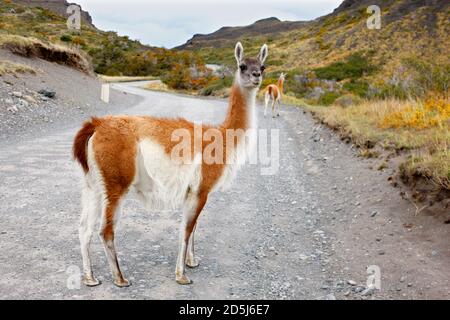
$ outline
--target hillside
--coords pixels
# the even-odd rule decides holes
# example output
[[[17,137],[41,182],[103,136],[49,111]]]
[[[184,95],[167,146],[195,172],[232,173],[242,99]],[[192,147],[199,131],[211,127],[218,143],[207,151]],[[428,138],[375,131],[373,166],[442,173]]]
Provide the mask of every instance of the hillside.
[[[204,35],[205,34],[196,34],[184,44],[175,48],[175,49],[186,50],[199,49],[205,47],[221,47],[232,46],[239,39],[262,35],[269,36],[273,36],[286,31],[298,29],[306,24],[303,22],[297,22],[281,21],[275,17],[260,20],[250,25],[241,27],[223,27],[213,33]]]
[[[69,31],[66,24],[67,18],[65,11],[68,4],[66,0],[39,1],[23,0],[6,0],[0,2],[0,46],[10,48],[16,53],[36,56],[56,62],[64,62],[55,53],[49,52],[42,54],[41,48],[58,48],[57,52],[79,52],[79,56],[86,56],[90,61],[93,70],[97,73],[112,76],[163,76],[177,88],[195,89],[200,85],[208,82],[209,76],[203,62],[196,54],[170,50],[149,46],[125,36],[120,36],[115,32],[99,30],[94,25],[88,12],[83,11],[81,31]]]
[[[276,36],[266,33],[265,29],[258,33],[258,23],[244,27],[222,29],[210,35],[196,36],[181,48],[197,51],[205,58],[207,63],[223,63],[232,65],[232,46],[228,43],[240,40],[252,54],[262,42],[268,42],[270,49],[269,71],[288,70],[298,69],[300,71],[321,67],[337,61],[342,61],[352,53],[359,52],[370,54],[371,63],[378,67],[376,74],[388,76],[399,67],[400,59],[407,57],[417,57],[424,60],[445,63],[449,63],[448,50],[450,44],[449,1],[403,0],[398,1],[384,0],[369,1],[363,0],[345,0],[334,12],[313,21],[292,23],[271,19],[267,23],[274,23],[280,26]],[[366,11],[368,4],[378,4],[382,10],[382,30],[369,30],[366,26],[366,21],[369,15]]]

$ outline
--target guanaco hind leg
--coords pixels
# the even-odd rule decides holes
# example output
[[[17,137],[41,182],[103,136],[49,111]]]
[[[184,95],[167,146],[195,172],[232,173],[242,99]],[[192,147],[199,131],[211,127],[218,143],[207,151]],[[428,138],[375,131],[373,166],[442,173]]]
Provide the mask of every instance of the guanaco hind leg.
[[[88,286],[95,286],[101,283],[93,276],[90,252],[90,245],[95,226],[101,213],[101,197],[91,188],[86,184],[82,191],[82,210],[79,231],[79,235],[83,264],[83,282]]]
[[[102,220],[103,218],[102,225],[100,232],[100,235],[102,239],[110,268],[113,278],[114,284],[119,287],[127,287],[131,284],[128,280],[123,277],[120,267],[115,248],[114,240],[115,234],[115,230],[119,214],[119,199],[109,199],[106,204],[104,210]]]

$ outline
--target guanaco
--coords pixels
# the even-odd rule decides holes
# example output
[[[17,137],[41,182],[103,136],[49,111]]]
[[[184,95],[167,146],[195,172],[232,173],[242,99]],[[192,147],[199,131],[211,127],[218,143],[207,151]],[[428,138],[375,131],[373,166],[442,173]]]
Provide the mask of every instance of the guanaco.
[[[200,145],[192,142],[189,163],[180,163],[172,158],[171,152],[179,143],[173,139],[173,132],[183,130],[195,136],[195,124],[184,119],[173,119],[144,116],[109,116],[101,118],[93,118],[85,123],[74,138],[73,155],[84,171],[81,220],[79,234],[83,264],[83,282],[88,286],[95,286],[101,283],[93,276],[90,254],[90,243],[97,220],[101,219],[100,236],[103,242],[115,285],[122,287],[130,286],[130,282],[123,276],[116,253],[115,244],[115,232],[120,204],[130,190],[134,189],[142,202],[151,210],[158,210],[166,208],[183,208],[183,217],[180,228],[179,251],[175,269],[176,281],[180,284],[188,284],[192,283],[185,273],[185,266],[192,267],[198,266],[198,262],[194,255],[194,234],[197,220],[204,207],[211,192],[221,189],[234,179],[235,173],[249,155],[248,151],[253,149],[255,135],[247,135],[252,139],[240,139],[248,129],[257,129],[257,123],[255,103],[257,92],[262,82],[264,70],[264,63],[268,55],[268,45],[262,45],[257,58],[244,58],[244,50],[241,43],[236,43],[235,56],[238,66],[230,93],[228,110],[226,118],[220,126],[201,125],[202,130],[214,129],[224,135],[228,130],[239,132],[237,142],[231,148],[224,145],[224,163],[207,163],[202,160],[202,154],[212,141],[203,141]]]
[[[282,72],[281,74],[276,85],[275,84],[271,84],[266,87],[264,91],[265,91],[265,102],[264,117],[266,117],[267,113],[267,108],[269,104],[270,101],[272,101],[272,116],[275,117],[275,112],[277,116],[280,116],[279,112],[280,110],[280,106],[283,93],[283,89],[286,75]]]

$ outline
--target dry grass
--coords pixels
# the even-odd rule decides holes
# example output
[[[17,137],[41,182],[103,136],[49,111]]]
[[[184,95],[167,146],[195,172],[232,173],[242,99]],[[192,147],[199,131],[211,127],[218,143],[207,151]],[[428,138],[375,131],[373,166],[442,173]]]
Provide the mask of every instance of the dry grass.
[[[70,48],[62,45],[46,43],[35,38],[18,36],[16,35],[0,35],[0,47],[22,56],[29,57],[37,57],[49,61],[54,62],[72,67],[86,73],[90,73],[92,69],[91,65],[87,57],[80,51],[74,48]]]
[[[327,107],[315,107],[307,106],[314,114],[326,124],[338,130],[342,136],[350,137],[355,144],[363,148],[372,147],[377,144],[389,149],[408,151],[407,161],[401,165],[402,174],[412,177],[424,177],[440,188],[450,190],[450,105],[446,99],[431,99],[425,102],[415,101],[401,101],[393,100],[365,102],[361,104],[345,108],[337,106]]]
[[[167,92],[172,91],[172,92],[175,90],[171,90],[167,85],[162,82],[158,80],[154,80],[156,81],[151,81],[143,86],[141,87],[148,90],[159,91]]]
[[[155,80],[158,78],[151,76],[139,76],[135,77],[123,76],[111,76],[101,75],[99,74],[98,76],[102,81],[110,83],[128,82],[141,81]]]
[[[2,76],[6,74],[28,73],[33,74],[37,74],[36,70],[28,66],[23,64],[15,63],[8,61],[0,61],[0,76]]]

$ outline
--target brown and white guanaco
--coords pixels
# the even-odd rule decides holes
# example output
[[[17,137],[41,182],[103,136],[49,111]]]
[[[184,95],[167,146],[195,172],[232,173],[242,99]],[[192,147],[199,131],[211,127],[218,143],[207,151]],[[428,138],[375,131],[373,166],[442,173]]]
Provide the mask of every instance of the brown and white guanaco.
[[[255,135],[250,135],[251,139],[238,139],[236,145],[231,148],[224,146],[224,163],[207,163],[202,160],[202,154],[209,143],[205,141],[199,146],[193,142],[190,156],[192,161],[188,163],[180,163],[172,159],[171,150],[178,144],[173,138],[173,132],[181,129],[189,132],[195,137],[195,124],[183,119],[172,119],[143,116],[109,116],[102,118],[93,118],[84,124],[75,137],[73,148],[73,155],[84,171],[84,184],[82,192],[82,209],[79,233],[83,263],[83,282],[89,286],[96,286],[100,282],[93,276],[90,254],[90,243],[97,220],[101,219],[100,234],[104,246],[115,284],[120,287],[130,286],[130,282],[124,278],[117,258],[114,239],[120,204],[130,190],[134,189],[147,208],[154,210],[183,207],[183,217],[180,229],[180,237],[179,250],[175,273],[177,282],[181,284],[192,283],[185,273],[185,266],[195,267],[199,264],[194,256],[194,233],[197,220],[207,200],[210,193],[226,185],[233,179],[238,168],[244,161],[240,158],[249,156],[248,152],[254,144]],[[257,58],[244,58],[242,43],[236,43],[235,56],[238,66],[229,99],[228,113],[223,123],[218,126],[202,125],[203,131],[212,128],[224,135],[229,129],[240,133],[250,129],[256,130],[257,125],[255,102],[257,93],[262,81],[265,61],[268,54],[267,45],[263,45]]]
[[[278,117],[280,115],[279,112],[281,101],[283,93],[285,78],[286,75],[283,73],[281,73],[277,84],[271,84],[266,87],[264,91],[265,91],[265,100],[264,117],[266,117],[267,112],[267,108],[269,104],[269,103],[272,99],[272,116],[275,117],[275,113]]]

